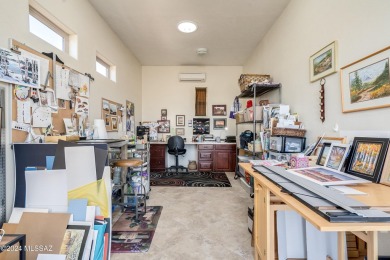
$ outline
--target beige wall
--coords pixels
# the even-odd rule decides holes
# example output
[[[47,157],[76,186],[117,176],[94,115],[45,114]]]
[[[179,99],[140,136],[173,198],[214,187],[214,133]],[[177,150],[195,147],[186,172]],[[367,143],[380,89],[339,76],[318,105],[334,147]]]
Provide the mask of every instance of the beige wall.
[[[332,130],[336,122],[341,130],[389,130],[390,108],[385,108],[367,111],[348,113],[342,113],[339,72],[326,77],[325,95],[326,103],[326,120],[322,124],[319,118],[319,81],[310,84],[309,75],[309,57],[323,47],[336,40],[338,44],[338,59],[340,68],[381,49],[390,45],[390,32],[389,28],[390,20],[390,0],[345,0],[341,1],[335,0],[320,1],[292,0],[288,6],[258,46],[244,66],[244,72],[270,73],[276,81],[282,83],[282,103],[290,104],[293,112],[298,112],[308,131],[307,136],[310,142],[317,136],[324,132],[328,135],[338,136],[340,134]]]
[[[161,114],[161,109],[167,109],[168,119],[171,123],[171,135],[175,135],[176,121],[176,115],[185,115],[186,121],[185,132],[185,136],[189,141],[192,136],[192,128],[188,127],[188,120],[193,118],[195,113],[195,87],[207,87],[207,117],[212,118],[219,118],[216,116],[212,117],[212,105],[217,105],[221,104],[227,106],[227,112],[229,112],[235,98],[240,92],[237,81],[242,71],[242,66],[206,66],[202,67],[180,66],[142,66],[142,121],[155,121],[160,120]],[[179,82],[178,77],[178,73],[195,73],[197,72],[203,72],[207,74],[206,82]],[[226,132],[221,130],[214,130],[211,125],[211,133],[217,136],[235,135],[235,121],[232,119],[227,119],[228,130]]]
[[[70,29],[78,35],[78,59],[75,59],[67,54],[60,51],[29,32],[28,23],[28,9],[29,5],[27,0],[0,0],[0,46],[4,48],[8,48],[8,39],[13,38],[27,45],[40,52],[55,52],[65,64],[83,73],[86,72],[91,74],[95,79],[91,86],[90,107],[90,121],[93,122],[93,119],[101,117],[101,98],[103,97],[119,103],[125,104],[126,99],[135,103],[136,111],[136,121],[140,121],[142,104],[141,93],[141,65],[131,52],[126,48],[116,35],[102,19],[93,8],[88,1],[80,1],[72,0],[68,1],[56,0],[37,0],[38,4],[42,6]],[[101,53],[115,65],[117,66],[117,72],[116,83],[103,77],[95,71],[95,62],[96,52]],[[14,189],[13,167],[11,150],[7,150],[7,185],[7,197],[8,215],[10,212]],[[7,141],[9,144],[10,137],[8,134]],[[3,86],[8,87],[5,83],[0,83]],[[117,137],[112,134],[111,137]]]

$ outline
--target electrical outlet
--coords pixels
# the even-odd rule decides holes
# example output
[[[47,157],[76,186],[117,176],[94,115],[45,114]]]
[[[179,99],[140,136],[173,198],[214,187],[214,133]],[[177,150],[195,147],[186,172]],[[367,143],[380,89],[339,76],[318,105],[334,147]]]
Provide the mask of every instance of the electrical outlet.
[[[12,129],[28,132],[29,132],[30,126],[29,124],[21,123],[15,122],[17,121],[12,121]]]

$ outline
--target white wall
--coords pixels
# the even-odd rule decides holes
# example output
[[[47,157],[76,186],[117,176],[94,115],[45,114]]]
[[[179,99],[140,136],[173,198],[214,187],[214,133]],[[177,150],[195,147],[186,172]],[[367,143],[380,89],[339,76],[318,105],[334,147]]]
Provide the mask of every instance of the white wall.
[[[292,0],[277,21],[269,31],[244,66],[244,73],[253,72],[271,74],[276,82],[282,83],[282,102],[291,105],[292,111],[299,113],[302,120],[308,131],[306,135],[312,143],[315,137],[320,135],[324,132],[329,136],[339,136],[332,129],[337,122],[341,130],[389,130],[390,108],[385,108],[366,111],[347,113],[342,113],[339,72],[326,77],[325,93],[326,119],[323,124],[319,118],[319,81],[310,83],[309,76],[309,57],[328,44],[336,40],[338,44],[338,59],[340,68],[381,49],[390,45],[390,32],[389,28],[390,20],[390,1],[386,0],[334,0],[320,1]]]
[[[192,137],[192,127],[188,127],[188,120],[193,118],[195,114],[195,87],[207,87],[207,98],[206,117],[213,118],[227,118],[227,123],[228,131],[218,130],[213,130],[212,121],[210,122],[211,126],[210,133],[216,136],[222,135],[223,139],[227,135],[235,135],[235,120],[228,118],[228,114],[235,97],[241,92],[237,82],[242,70],[242,66],[204,66],[200,67],[182,66],[142,66],[142,121],[153,121],[155,122],[161,118],[161,109],[168,109],[167,118],[171,124],[171,131],[170,135],[175,135],[176,121],[176,115],[185,115],[186,122],[185,131],[185,137],[190,141]],[[197,72],[204,72],[208,75],[205,82],[179,82],[178,77],[178,73],[195,73]],[[212,116],[212,105],[226,105],[227,109],[227,117]],[[161,133],[160,138],[163,138]]]
[[[140,109],[142,105],[141,94],[141,65],[131,52],[126,48],[116,35],[102,19],[87,1],[38,0],[37,3],[56,18],[78,35],[78,58],[75,59],[53,47],[29,32],[28,15],[29,4],[27,0],[0,0],[0,46],[4,48],[8,48],[8,39],[12,38],[27,45],[40,52],[55,52],[59,57],[68,66],[83,73],[90,73],[96,80],[91,84],[90,101],[90,121],[96,118],[101,118],[101,101],[102,97],[106,98],[113,101],[124,104],[126,99],[135,103],[136,113],[136,121],[139,121],[141,117]],[[117,72],[116,83],[103,77],[95,71],[95,59],[97,51],[103,55],[117,66]],[[9,215],[14,191],[13,165],[12,158],[12,151],[8,149],[7,154],[7,212]],[[116,137],[114,133],[110,137]],[[1,83],[0,84],[10,87],[8,85]]]

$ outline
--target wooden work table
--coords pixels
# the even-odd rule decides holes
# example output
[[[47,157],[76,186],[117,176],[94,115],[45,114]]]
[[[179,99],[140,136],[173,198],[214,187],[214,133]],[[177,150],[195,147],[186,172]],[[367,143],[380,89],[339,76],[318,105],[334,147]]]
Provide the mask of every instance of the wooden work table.
[[[275,237],[274,222],[274,217],[275,211],[291,209],[295,211],[320,231],[327,231],[338,232],[338,260],[346,259],[345,252],[345,232],[350,231],[367,243],[367,260],[378,260],[378,231],[390,231],[390,223],[386,222],[376,223],[331,223],[319,215],[314,211],[290,195],[282,192],[282,189],[254,170],[249,163],[241,163],[240,166],[244,168],[254,179],[254,231],[253,233],[255,245],[255,259],[275,259],[274,254],[274,241]],[[369,206],[388,211],[390,208],[390,200],[388,199],[390,194],[390,187],[379,184],[370,183],[356,185],[352,188],[362,191],[368,194],[349,196]]]

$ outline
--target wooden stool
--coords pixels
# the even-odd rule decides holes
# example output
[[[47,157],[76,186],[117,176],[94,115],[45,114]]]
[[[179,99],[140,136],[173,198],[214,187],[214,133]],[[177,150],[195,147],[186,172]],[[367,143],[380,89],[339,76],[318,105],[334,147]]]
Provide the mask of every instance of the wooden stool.
[[[121,201],[122,209],[128,203],[125,203],[126,185],[126,184],[132,186],[134,190],[135,204],[135,210],[136,216],[135,220],[138,221],[138,194],[136,186],[132,184],[131,180],[130,179],[128,184],[126,177],[128,173],[128,169],[127,171],[122,171],[121,174],[121,184],[122,188],[121,195]],[[132,168],[134,168],[142,166],[143,162],[142,160],[136,159],[123,159],[115,161],[111,164],[115,167]],[[146,200],[144,204],[145,208],[145,212],[146,210]],[[140,186],[142,187],[142,176],[141,178],[141,182]]]

